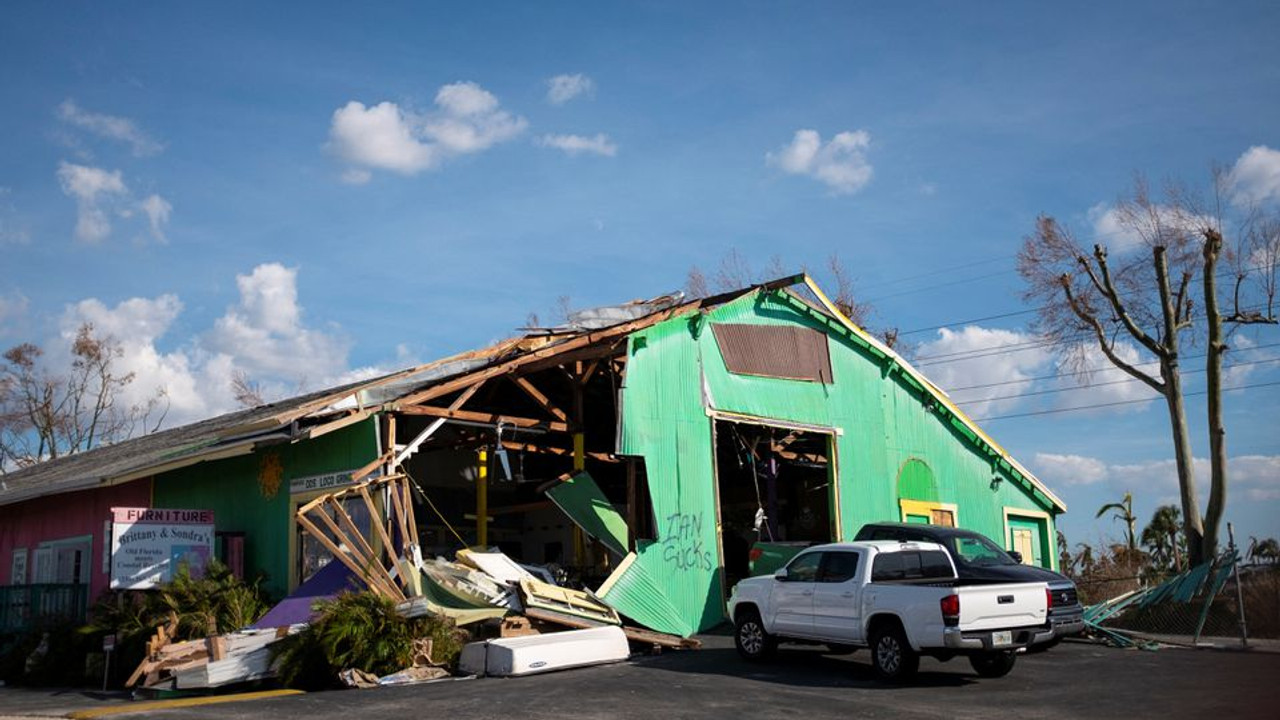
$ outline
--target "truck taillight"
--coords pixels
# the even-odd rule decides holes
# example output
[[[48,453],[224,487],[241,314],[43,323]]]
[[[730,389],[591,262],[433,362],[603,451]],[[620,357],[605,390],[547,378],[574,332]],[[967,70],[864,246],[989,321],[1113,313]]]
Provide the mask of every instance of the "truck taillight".
[[[1046,612],[1052,609],[1053,605],[1053,599],[1052,592],[1047,586],[1045,591],[1046,595]]]
[[[959,624],[960,608],[960,599],[958,595],[953,594],[942,598],[940,602],[941,611],[945,627],[954,627]]]

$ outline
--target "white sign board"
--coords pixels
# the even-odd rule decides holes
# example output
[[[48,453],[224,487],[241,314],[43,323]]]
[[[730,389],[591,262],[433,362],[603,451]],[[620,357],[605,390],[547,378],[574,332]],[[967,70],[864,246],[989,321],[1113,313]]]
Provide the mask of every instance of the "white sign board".
[[[202,576],[213,551],[215,532],[213,510],[197,510],[137,508],[112,508],[113,518],[111,538],[111,589],[149,589],[169,581],[180,566],[185,564],[194,578]]]
[[[290,494],[294,495],[318,491],[331,490],[355,484],[351,477],[355,470],[342,471],[292,479],[290,483]],[[379,473],[374,473],[371,477],[377,477]]]

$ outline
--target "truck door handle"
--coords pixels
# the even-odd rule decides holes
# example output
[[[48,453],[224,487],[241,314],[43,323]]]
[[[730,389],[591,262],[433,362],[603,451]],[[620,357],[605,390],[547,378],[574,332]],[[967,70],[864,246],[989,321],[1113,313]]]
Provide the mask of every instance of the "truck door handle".
[[[802,591],[802,595],[805,596],[810,596],[813,594],[812,590],[805,590],[807,591]]]
[[[847,592],[843,592],[841,596],[845,598],[852,598],[855,594],[851,591]]]

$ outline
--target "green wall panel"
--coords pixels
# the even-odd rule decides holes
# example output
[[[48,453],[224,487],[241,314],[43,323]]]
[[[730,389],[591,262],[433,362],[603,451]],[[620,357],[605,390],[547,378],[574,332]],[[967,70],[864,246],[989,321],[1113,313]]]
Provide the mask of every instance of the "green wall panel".
[[[712,423],[708,410],[782,420],[836,429],[841,536],[848,540],[866,522],[900,519],[898,471],[910,467],[907,487],[920,498],[958,505],[958,523],[1005,543],[1004,507],[1049,511],[1048,502],[1031,494],[944,415],[927,409],[919,388],[841,327],[781,292],[750,295],[706,313],[676,318],[631,335],[623,398],[621,452],[644,457],[658,526],[656,542],[637,560],[668,589],[668,599],[700,630],[720,622],[723,613],[717,547]],[[800,324],[828,334],[833,384],[828,384],[728,373],[709,323]],[[932,473],[931,484],[910,462],[924,463]]]
[[[217,531],[245,531],[245,562],[247,575],[266,574],[264,588],[273,596],[282,597],[288,593],[290,576],[290,536],[293,530],[289,492],[291,479],[360,467],[377,456],[376,419],[371,419],[311,440],[274,446],[245,456],[203,463],[155,476],[152,507],[210,509],[214,511]],[[280,482],[273,492],[258,481],[265,464],[273,466],[278,461]]]

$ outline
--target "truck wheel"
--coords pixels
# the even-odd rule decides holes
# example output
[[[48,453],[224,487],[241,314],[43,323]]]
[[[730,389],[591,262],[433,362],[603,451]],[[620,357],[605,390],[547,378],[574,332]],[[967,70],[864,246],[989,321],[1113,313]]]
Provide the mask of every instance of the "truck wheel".
[[[893,683],[905,682],[915,675],[919,665],[919,656],[910,646],[901,628],[895,624],[882,624],[871,633],[872,666],[878,679],[884,682]]]
[[[969,656],[969,662],[978,675],[985,678],[996,678],[1005,676],[1012,670],[1016,661],[1016,655],[1011,651],[996,651]]]
[[[777,640],[765,630],[763,623],[758,612],[752,609],[746,609],[739,613],[735,623],[735,645],[738,652],[744,659],[755,662],[765,660],[773,655],[777,646]]]

